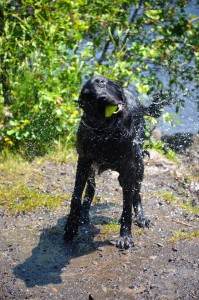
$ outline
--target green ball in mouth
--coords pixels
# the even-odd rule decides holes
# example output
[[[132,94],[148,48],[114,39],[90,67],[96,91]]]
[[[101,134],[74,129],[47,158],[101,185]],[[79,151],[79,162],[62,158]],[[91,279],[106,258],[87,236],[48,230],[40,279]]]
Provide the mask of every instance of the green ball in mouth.
[[[111,117],[118,109],[118,105],[108,105],[107,107],[106,105],[105,112],[105,117]]]

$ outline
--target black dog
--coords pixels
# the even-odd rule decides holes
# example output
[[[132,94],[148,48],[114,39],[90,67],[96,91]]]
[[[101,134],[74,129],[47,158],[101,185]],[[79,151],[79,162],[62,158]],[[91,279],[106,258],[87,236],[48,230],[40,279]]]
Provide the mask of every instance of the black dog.
[[[133,239],[131,234],[132,216],[132,207],[133,205],[137,225],[141,227],[150,227],[150,220],[144,216],[141,200],[140,191],[144,171],[143,160],[143,152],[142,147],[145,136],[145,128],[144,115],[159,115],[162,104],[153,103],[147,108],[142,107],[136,98],[128,90],[121,87],[118,83],[101,76],[96,76],[88,80],[82,89],[79,99],[79,105],[84,111],[77,134],[77,150],[79,155],[74,192],[72,197],[70,213],[65,228],[65,241],[69,242],[77,235],[79,223],[89,223],[89,210],[95,191],[95,173],[96,169],[100,173],[108,169],[114,170],[119,173],[119,182],[123,190],[123,210],[121,220],[120,239],[116,242],[117,247],[126,249],[133,246]],[[87,182],[84,201],[82,205],[82,195]],[[114,108],[110,113],[109,108]]]

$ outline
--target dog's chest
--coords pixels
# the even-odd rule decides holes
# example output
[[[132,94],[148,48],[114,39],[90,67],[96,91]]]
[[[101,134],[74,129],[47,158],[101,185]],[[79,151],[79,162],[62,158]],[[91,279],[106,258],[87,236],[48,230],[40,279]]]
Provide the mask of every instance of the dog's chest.
[[[102,161],[108,163],[113,164],[118,161],[125,157],[132,156],[133,152],[133,136],[129,134],[126,130],[118,129],[120,130],[112,130],[112,132],[100,131],[92,130],[88,128],[82,128],[80,127],[78,132],[77,141],[77,149],[78,153],[84,156],[89,157],[94,161],[100,164]]]

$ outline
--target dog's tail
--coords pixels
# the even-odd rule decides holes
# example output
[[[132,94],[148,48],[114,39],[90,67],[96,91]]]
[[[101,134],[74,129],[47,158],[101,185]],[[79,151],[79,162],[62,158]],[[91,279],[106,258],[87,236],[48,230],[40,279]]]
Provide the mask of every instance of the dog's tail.
[[[157,118],[161,115],[162,112],[164,107],[169,105],[170,103],[170,98],[168,94],[167,93],[163,93],[161,89],[161,91],[160,93],[153,96],[153,98],[152,102],[149,107],[144,107],[144,115],[149,116],[151,116]]]

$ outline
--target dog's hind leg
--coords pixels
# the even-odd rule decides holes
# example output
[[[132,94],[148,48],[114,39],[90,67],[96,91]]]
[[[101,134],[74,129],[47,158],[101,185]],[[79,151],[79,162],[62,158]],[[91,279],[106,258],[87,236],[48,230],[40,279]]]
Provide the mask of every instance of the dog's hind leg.
[[[95,171],[92,167],[88,180],[87,181],[87,185],[84,199],[83,204],[81,208],[81,216],[80,223],[83,224],[88,224],[89,222],[89,211],[92,201],[94,197],[95,191]]]
[[[77,167],[75,184],[74,191],[72,196],[70,212],[66,223],[65,228],[64,238],[66,242],[70,241],[77,235],[78,231],[78,226],[80,221],[81,211],[81,204],[82,194],[89,176],[89,174],[91,170],[91,162],[83,157],[79,157]]]
[[[152,225],[151,221],[145,216],[141,200],[140,191],[139,193],[140,187],[136,187],[133,199],[133,205],[135,214],[135,218],[134,223],[140,227],[142,228],[147,227],[145,228],[150,228]]]
[[[134,223],[140,227],[144,227],[148,228],[152,226],[152,224],[148,218],[146,217],[145,216],[142,204],[141,195],[140,197],[141,183],[143,178],[144,168],[143,161],[141,157],[140,156],[140,160],[138,157],[137,163],[138,162],[137,166],[136,179],[135,188],[133,198],[133,205],[135,214],[135,218]]]
[[[131,173],[132,175],[132,169],[130,166],[130,173],[127,171],[125,175],[123,171],[120,174],[118,178],[121,186],[123,190],[123,210],[122,215],[120,221],[121,225],[120,230],[120,237],[116,244],[117,247],[123,249],[127,249],[133,246],[134,246],[133,239],[132,234],[131,236],[132,216],[133,197],[134,193],[134,177],[129,175]]]

